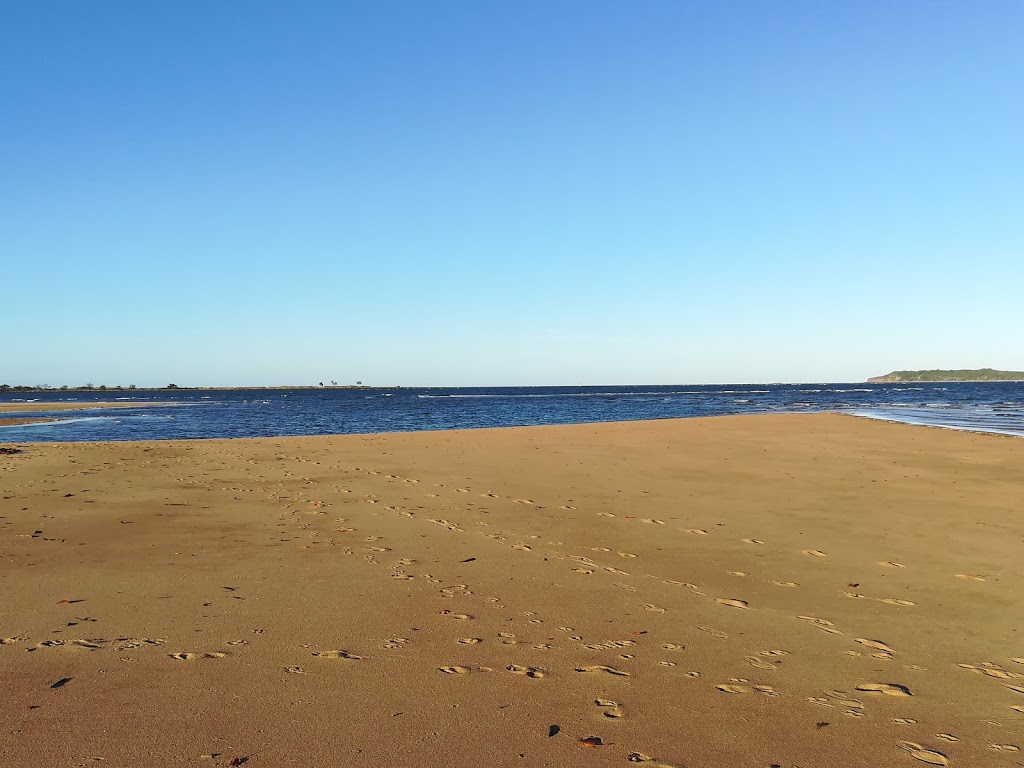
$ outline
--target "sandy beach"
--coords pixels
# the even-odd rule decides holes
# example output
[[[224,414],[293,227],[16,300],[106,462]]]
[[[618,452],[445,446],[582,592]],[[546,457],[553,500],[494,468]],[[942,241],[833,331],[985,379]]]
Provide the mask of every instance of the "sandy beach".
[[[660,766],[762,768],[945,765],[978,768],[1024,764],[1024,440],[829,415],[769,415],[451,432],[135,443],[21,444],[21,452],[0,457],[0,757],[3,766],[148,766],[303,766]]]

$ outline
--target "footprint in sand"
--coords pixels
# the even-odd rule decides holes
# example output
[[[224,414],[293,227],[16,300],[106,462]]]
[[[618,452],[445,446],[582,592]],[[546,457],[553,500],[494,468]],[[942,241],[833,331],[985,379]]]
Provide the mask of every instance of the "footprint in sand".
[[[390,650],[402,647],[410,642],[408,638],[392,638],[387,640],[380,646],[384,649]],[[345,658],[359,658],[352,656],[342,657]]]
[[[725,606],[743,609],[747,609],[749,604],[745,601],[736,599],[715,598],[715,602]]]
[[[888,696],[899,697],[908,697],[913,695],[907,687],[899,684],[885,683],[867,683],[854,686],[856,690],[865,692],[880,693]]]
[[[602,552],[608,552],[612,551],[608,548],[604,547],[591,547],[589,548],[593,551]]]
[[[747,694],[755,692],[774,697],[779,696],[778,692],[774,690],[772,686],[760,685],[749,686],[737,684],[722,684],[716,685],[716,689],[722,692],[732,694]]]
[[[360,660],[363,658],[343,650],[333,650],[335,651],[315,652],[310,655],[321,658],[355,660]]]
[[[1008,753],[1015,753],[1020,752],[1020,748],[1018,746],[1010,744],[993,744],[995,743],[989,745],[989,749],[994,751]]]
[[[514,634],[509,633],[499,632],[498,635],[499,639],[502,644],[511,645],[517,644]]]
[[[719,639],[728,639],[728,635],[726,632],[715,629],[710,627],[702,626],[698,626],[699,630]]]
[[[575,667],[574,670],[580,673],[590,673],[603,672],[615,676],[627,677],[631,676],[631,673],[608,666],[602,665],[593,665],[589,666]]]
[[[539,668],[535,667],[528,667],[511,664],[506,667],[506,670],[515,674],[524,676],[535,679],[543,678],[545,676],[545,672]]]
[[[936,738],[952,743],[959,742],[960,740],[959,738],[951,734],[945,733],[936,734]]]
[[[620,569],[609,566],[603,568],[604,571],[618,575],[629,576],[630,574]]]
[[[855,638],[855,642],[869,648],[889,654],[894,654],[896,651],[881,641],[862,638]]]
[[[685,532],[695,535],[706,535],[709,533],[703,529],[686,529]]]
[[[225,658],[227,654],[220,652],[205,652],[201,653],[185,652],[168,654],[171,659],[180,660],[211,659],[216,659]]]
[[[642,606],[645,610],[649,612],[662,614],[665,613],[665,609],[652,604],[643,604]]]
[[[466,666],[455,665],[453,666],[443,666],[438,668],[438,671],[447,674],[467,674],[476,671],[491,671],[487,668],[482,667],[476,668]]]
[[[757,655],[765,657],[780,657],[789,655],[789,652],[784,650],[773,649],[769,650],[758,651]]]
[[[843,634],[839,630],[835,629],[835,625],[828,620],[810,616],[802,616],[797,616],[797,618],[807,622],[824,632],[831,634]]]
[[[763,545],[764,541],[753,538],[744,538],[743,541],[745,543],[759,545]]]
[[[292,674],[306,674],[306,671],[302,668],[298,666],[290,666],[284,668],[284,672]]]
[[[982,582],[986,581],[986,577],[978,575],[956,574],[956,578],[977,582]]]
[[[745,577],[750,575],[746,572],[738,571],[727,571],[728,574],[739,577]]]
[[[457,642],[461,644],[478,644],[484,641],[482,638],[471,637],[469,638],[460,638]]]
[[[586,575],[590,575],[594,573],[594,570],[580,567],[577,567],[572,569],[574,572]]]
[[[987,676],[1002,679],[1015,679],[1024,678],[1024,674],[1021,674],[1009,671],[997,664],[990,662],[984,662],[980,664],[957,663],[958,667],[981,673]]]
[[[766,662],[755,656],[747,656],[743,658],[748,664],[758,669],[775,671],[777,666]]]
[[[802,553],[806,555],[817,557],[826,557],[829,555],[819,550],[803,550]]]
[[[564,510],[570,510],[568,511],[576,510],[576,507],[569,505],[562,505],[560,508]]]
[[[229,640],[225,643],[230,646],[234,646],[247,645],[249,641],[242,639],[235,640]]]
[[[632,752],[627,757],[627,761],[633,763],[638,763],[647,764],[649,768],[681,768],[680,766],[662,761],[657,758],[638,752]]]
[[[606,517],[613,517],[617,516],[614,513],[602,512],[597,514],[599,514],[599,516]]]
[[[769,580],[769,583],[778,586],[789,588],[794,588],[799,586],[799,584],[795,582],[789,581],[785,581]]]
[[[685,646],[678,644],[670,643],[666,643],[661,646],[663,650],[674,651],[680,651],[685,649]]]
[[[927,749],[921,745],[913,742],[905,741],[898,741],[897,746],[902,750],[906,751],[915,759],[930,765],[941,766],[947,766],[949,763],[948,758],[943,754],[939,752]]]
[[[617,719],[623,717],[623,713],[619,704],[611,700],[600,698],[594,700],[595,705],[603,709],[602,714],[605,717],[613,719]]]
[[[876,564],[883,567],[894,568],[905,568],[906,566],[897,562],[891,561],[880,561]]]
[[[624,552],[619,552],[617,553],[620,557],[627,558],[636,558],[637,556],[636,554]]]
[[[663,520],[650,518],[642,519],[642,522],[650,524],[665,525],[665,523]]]

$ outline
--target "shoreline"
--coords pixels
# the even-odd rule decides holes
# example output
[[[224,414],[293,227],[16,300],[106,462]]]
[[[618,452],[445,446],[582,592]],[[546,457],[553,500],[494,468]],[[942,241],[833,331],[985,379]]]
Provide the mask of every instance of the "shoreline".
[[[10,598],[0,605],[0,658],[9,692],[0,702],[0,751],[14,765],[62,765],[93,756],[114,764],[136,764],[161,753],[221,768],[245,757],[253,765],[451,766],[555,764],[583,768],[621,768],[639,761],[661,766],[896,765],[908,760],[907,742],[953,766],[1002,767],[1012,747],[1024,748],[1014,728],[1023,712],[1024,649],[1015,631],[1024,606],[1024,521],[1019,512],[1024,445],[977,434],[828,414],[773,414],[589,424],[298,437],[87,443],[35,443],[0,462],[0,577]]]

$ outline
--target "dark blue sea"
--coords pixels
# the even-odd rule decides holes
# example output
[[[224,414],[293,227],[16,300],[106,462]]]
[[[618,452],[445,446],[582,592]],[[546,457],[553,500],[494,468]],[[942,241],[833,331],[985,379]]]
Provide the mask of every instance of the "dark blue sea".
[[[1024,383],[822,384],[488,388],[460,388],[213,390],[0,393],[0,403],[121,401],[137,407],[51,414],[64,420],[46,424],[0,427],[0,442],[96,441],[341,434],[605,422],[739,414],[837,412],[917,424],[1024,436]],[[170,402],[171,406],[145,407],[153,401]]]

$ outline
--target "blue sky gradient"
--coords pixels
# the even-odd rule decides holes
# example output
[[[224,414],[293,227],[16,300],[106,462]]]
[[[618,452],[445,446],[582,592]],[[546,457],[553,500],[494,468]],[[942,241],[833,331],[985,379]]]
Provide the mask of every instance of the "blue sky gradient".
[[[184,385],[300,384],[331,380],[389,385],[479,385],[851,381],[897,368],[1024,367],[1024,46],[1024,5],[1018,2],[474,2],[0,2],[0,383]]]

